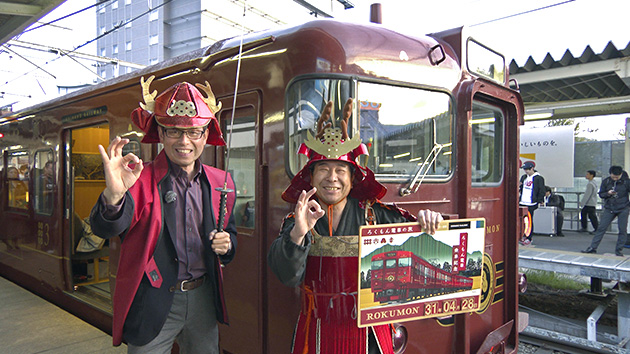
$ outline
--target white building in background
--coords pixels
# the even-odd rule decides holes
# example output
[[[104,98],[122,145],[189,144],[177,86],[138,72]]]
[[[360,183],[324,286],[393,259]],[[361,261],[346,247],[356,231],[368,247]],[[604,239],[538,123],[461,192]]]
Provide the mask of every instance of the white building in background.
[[[110,62],[98,63],[97,74],[105,80],[135,70],[133,67],[118,63],[116,59],[127,62],[143,65],[151,65],[196,49],[209,46],[221,39],[238,36],[244,33],[313,20],[315,16],[329,17],[353,6],[347,0],[273,0],[141,0],[112,0],[98,6],[96,16],[97,36],[102,36],[97,41],[97,56],[115,59]]]
[[[313,20],[316,13],[319,18],[331,17],[353,17],[345,9],[354,6],[347,0],[102,0],[66,0],[63,4],[0,48],[0,115],[21,110],[79,89],[179,55],[192,50],[208,46],[219,40],[240,35],[244,32],[256,31]],[[245,3],[248,9],[243,16]]]

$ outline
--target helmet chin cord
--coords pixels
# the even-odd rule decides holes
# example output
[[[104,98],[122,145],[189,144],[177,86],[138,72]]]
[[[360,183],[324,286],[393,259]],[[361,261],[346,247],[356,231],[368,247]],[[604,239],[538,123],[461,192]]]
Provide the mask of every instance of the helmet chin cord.
[[[333,212],[334,206],[335,206],[345,200],[345,197],[338,202],[327,206],[328,214],[327,212],[328,220],[329,232],[329,236],[333,237]]]

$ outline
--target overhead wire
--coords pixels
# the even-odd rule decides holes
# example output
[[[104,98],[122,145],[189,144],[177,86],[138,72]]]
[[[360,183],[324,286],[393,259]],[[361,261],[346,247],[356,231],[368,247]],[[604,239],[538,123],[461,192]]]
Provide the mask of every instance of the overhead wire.
[[[101,38],[114,32],[132,22],[169,3],[174,0],[166,0],[153,8],[150,0],[147,0],[148,10],[141,14],[127,21],[122,21],[111,29],[80,45],[69,51],[60,52],[60,55],[53,59],[44,63],[43,65],[37,65],[21,56],[14,51],[12,52],[34,65],[36,68],[26,72],[10,80],[0,84],[0,88],[28,75],[35,71],[40,70],[54,77],[54,76],[42,68],[44,66],[50,64],[63,57],[67,56],[76,61],[71,55],[79,49]],[[29,32],[44,27],[49,26],[57,22],[77,15],[96,6],[108,6],[103,4],[118,0],[101,0],[91,5],[54,20],[26,30],[23,33]],[[244,6],[254,13],[275,23],[282,23],[280,20],[261,11],[251,6]],[[241,0],[230,0],[231,2],[245,5],[245,1]],[[92,71],[84,65],[81,65],[92,73],[100,78],[100,75]],[[7,45],[3,43],[2,47],[9,49]]]
[[[76,51],[81,48],[107,35],[144,16],[145,16],[156,9],[161,7],[173,1],[174,0],[166,0],[157,6],[149,9],[141,14],[126,21],[122,21],[111,29],[80,45],[69,51],[62,53],[57,57],[51,60],[43,64],[47,65],[65,56],[69,56]],[[23,77],[28,75],[37,70],[41,69],[41,65],[36,68],[16,77],[11,80],[7,81],[0,85],[0,87],[4,86]],[[74,13],[75,15],[92,7],[92,6],[89,7]],[[112,0],[106,0],[98,3],[101,4]],[[8,48],[5,44],[3,47]]]
[[[24,30],[22,33],[26,33],[47,26],[52,25],[52,24],[62,20],[73,16],[92,8],[100,5],[105,3],[107,2],[116,1],[118,0],[100,0],[93,4],[80,10],[71,13],[67,15],[61,17],[49,22],[44,23],[38,26]]]
[[[567,0],[561,2],[549,5],[534,9],[521,12],[510,15],[505,16],[495,19],[486,21],[471,25],[468,27],[472,27],[486,24],[518,16],[525,14],[543,10],[557,6],[562,5],[576,1],[574,0]]]
[[[41,68],[65,56],[69,56],[79,49],[99,39],[114,32],[128,24],[173,1],[174,0],[166,0],[154,7],[149,6],[149,9],[141,14],[127,21],[122,21],[117,25],[88,41],[78,46],[71,50],[66,52],[51,60],[46,62],[42,65],[37,65],[29,61],[32,64],[36,66],[36,68],[14,78],[1,84],[0,87],[4,86],[21,78],[28,75],[37,70],[41,70],[54,77],[54,76]],[[478,26],[518,16],[525,14],[543,10],[573,2],[576,0],[567,0],[553,4],[513,14],[490,20],[470,25],[468,26],[471,27]],[[101,0],[89,6],[54,20],[26,30],[22,33],[33,31],[53,24],[64,19],[66,19],[79,14],[96,6],[100,6],[106,3],[117,0]],[[235,3],[244,3],[244,1],[234,0],[230,0]],[[9,49],[7,45],[3,43],[2,47]],[[17,54],[14,50],[12,52]]]

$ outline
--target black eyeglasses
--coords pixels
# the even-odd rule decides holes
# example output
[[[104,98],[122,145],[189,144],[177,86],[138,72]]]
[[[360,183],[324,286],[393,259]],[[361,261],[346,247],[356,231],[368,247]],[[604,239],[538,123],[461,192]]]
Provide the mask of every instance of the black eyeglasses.
[[[181,138],[182,134],[186,134],[187,137],[191,140],[197,140],[201,138],[205,132],[206,129],[185,129],[185,130],[174,128],[163,128],[164,134],[165,132],[166,137],[170,138],[177,139]]]

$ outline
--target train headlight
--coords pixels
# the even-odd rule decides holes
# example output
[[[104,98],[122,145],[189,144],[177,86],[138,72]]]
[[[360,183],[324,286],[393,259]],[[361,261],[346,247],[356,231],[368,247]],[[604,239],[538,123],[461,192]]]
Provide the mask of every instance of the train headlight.
[[[406,327],[400,324],[394,323],[393,345],[394,353],[397,354],[402,354],[405,350],[407,345],[408,337]]]

